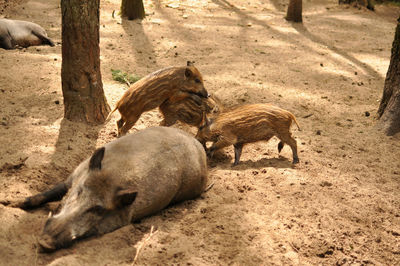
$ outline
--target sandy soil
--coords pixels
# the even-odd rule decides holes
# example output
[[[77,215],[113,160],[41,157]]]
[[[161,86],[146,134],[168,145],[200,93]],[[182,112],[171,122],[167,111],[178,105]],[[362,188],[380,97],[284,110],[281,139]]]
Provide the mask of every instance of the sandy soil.
[[[162,67],[183,65],[193,59],[204,76],[207,89],[219,97],[227,105],[262,102],[274,104],[294,112],[303,130],[293,130],[299,146],[300,164],[292,167],[290,147],[285,147],[279,157],[276,149],[278,140],[248,145],[244,148],[241,165],[232,167],[233,148],[228,148],[216,159],[210,162],[210,181],[215,185],[199,199],[174,206],[156,215],[103,236],[82,241],[69,248],[49,254],[38,253],[36,239],[50,210],[55,208],[55,203],[29,212],[0,205],[0,265],[126,265],[132,263],[137,249],[149,234],[152,225],[158,230],[141,249],[137,263],[148,265],[262,265],[350,265],[400,265],[400,136],[386,137],[375,130],[375,116],[382,93],[399,8],[391,6],[376,6],[376,12],[339,6],[335,0],[304,0],[304,25],[290,24],[283,19],[287,5],[275,0],[261,1],[219,0],[145,1],[147,16],[144,21],[122,21],[118,16],[111,18],[112,11],[119,9],[120,0],[103,0],[101,8],[101,59],[104,90],[112,108],[127,87],[111,79],[111,67],[143,76]],[[0,15],[15,19],[30,20],[43,26],[58,45],[54,47],[43,46],[11,51],[0,50],[0,200],[15,200],[37,193],[66,178],[73,169],[96,148],[115,138],[117,114],[108,125],[94,127],[63,120],[63,106],[60,77],[61,59],[61,24],[59,0],[6,1],[0,2]],[[144,114],[135,126],[136,131],[157,124],[162,120],[157,110]]]

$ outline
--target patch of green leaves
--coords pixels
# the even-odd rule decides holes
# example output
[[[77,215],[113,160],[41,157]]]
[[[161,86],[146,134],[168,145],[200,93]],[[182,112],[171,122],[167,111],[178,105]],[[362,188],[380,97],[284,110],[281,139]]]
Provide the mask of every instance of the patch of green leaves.
[[[125,83],[129,86],[137,81],[141,79],[142,78],[134,74],[130,74],[126,72],[124,72],[118,69],[111,69],[112,75],[113,80],[123,83]]]

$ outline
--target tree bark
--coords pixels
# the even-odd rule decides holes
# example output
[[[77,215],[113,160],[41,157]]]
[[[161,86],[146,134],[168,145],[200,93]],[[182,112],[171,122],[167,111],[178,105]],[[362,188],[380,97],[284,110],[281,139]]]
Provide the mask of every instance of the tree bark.
[[[290,0],[287,12],[286,20],[296,22],[302,22],[302,0]]]
[[[62,67],[61,72],[62,88],[64,99],[64,117],[69,120],[91,123],[103,123],[110,110],[104,94],[101,76],[100,67],[99,28],[99,0],[89,0],[85,1],[77,0],[61,0],[62,18]]]
[[[380,120],[378,126],[384,130],[386,134],[390,136],[400,132],[400,17],[399,17],[397,25],[394,39],[392,47],[390,64],[388,70],[385,81],[382,99],[378,111],[378,116]]]
[[[121,15],[123,18],[127,18],[128,20],[141,19],[145,18],[145,12],[143,2],[142,0],[122,0],[121,5]]]

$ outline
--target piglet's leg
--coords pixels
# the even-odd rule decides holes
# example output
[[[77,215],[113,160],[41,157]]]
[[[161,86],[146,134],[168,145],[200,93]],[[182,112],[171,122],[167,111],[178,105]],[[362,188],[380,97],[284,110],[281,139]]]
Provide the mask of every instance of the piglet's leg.
[[[126,135],[127,133],[134,125],[139,118],[141,114],[132,114],[129,119],[130,120],[125,121],[125,123],[122,127],[118,129],[118,137],[120,137]]]
[[[234,144],[234,148],[235,158],[234,165],[238,165],[238,163],[239,163],[242,151],[243,145],[242,143],[236,143],[238,144]]]
[[[65,183],[59,183],[49,190],[30,197],[28,197],[24,200],[25,201],[12,203],[8,206],[15,207],[16,207],[24,209],[29,209],[37,207],[44,204],[48,202],[57,201],[61,200],[63,196],[67,193],[68,189]]]
[[[282,142],[287,144],[291,147],[293,155],[293,164],[299,163],[299,160],[297,152],[297,145],[296,140],[292,137],[290,133],[286,134],[281,134],[280,138]],[[279,143],[278,145],[278,150],[279,148]],[[283,143],[282,146],[283,148]]]

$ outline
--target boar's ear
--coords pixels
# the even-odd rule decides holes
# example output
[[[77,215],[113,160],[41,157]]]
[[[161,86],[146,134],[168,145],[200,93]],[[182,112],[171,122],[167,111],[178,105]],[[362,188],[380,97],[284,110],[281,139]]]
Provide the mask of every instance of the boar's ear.
[[[122,189],[117,191],[116,196],[116,204],[119,206],[126,206],[132,204],[135,199],[137,195],[137,191],[133,189],[129,188],[127,189]]]
[[[193,75],[193,73],[190,68],[186,68],[185,73],[185,77],[188,78],[192,77]]]
[[[89,169],[92,170],[101,170],[102,165],[101,164],[103,157],[104,157],[105,147],[101,147],[103,148],[100,148],[95,151],[90,159],[89,164]]]

